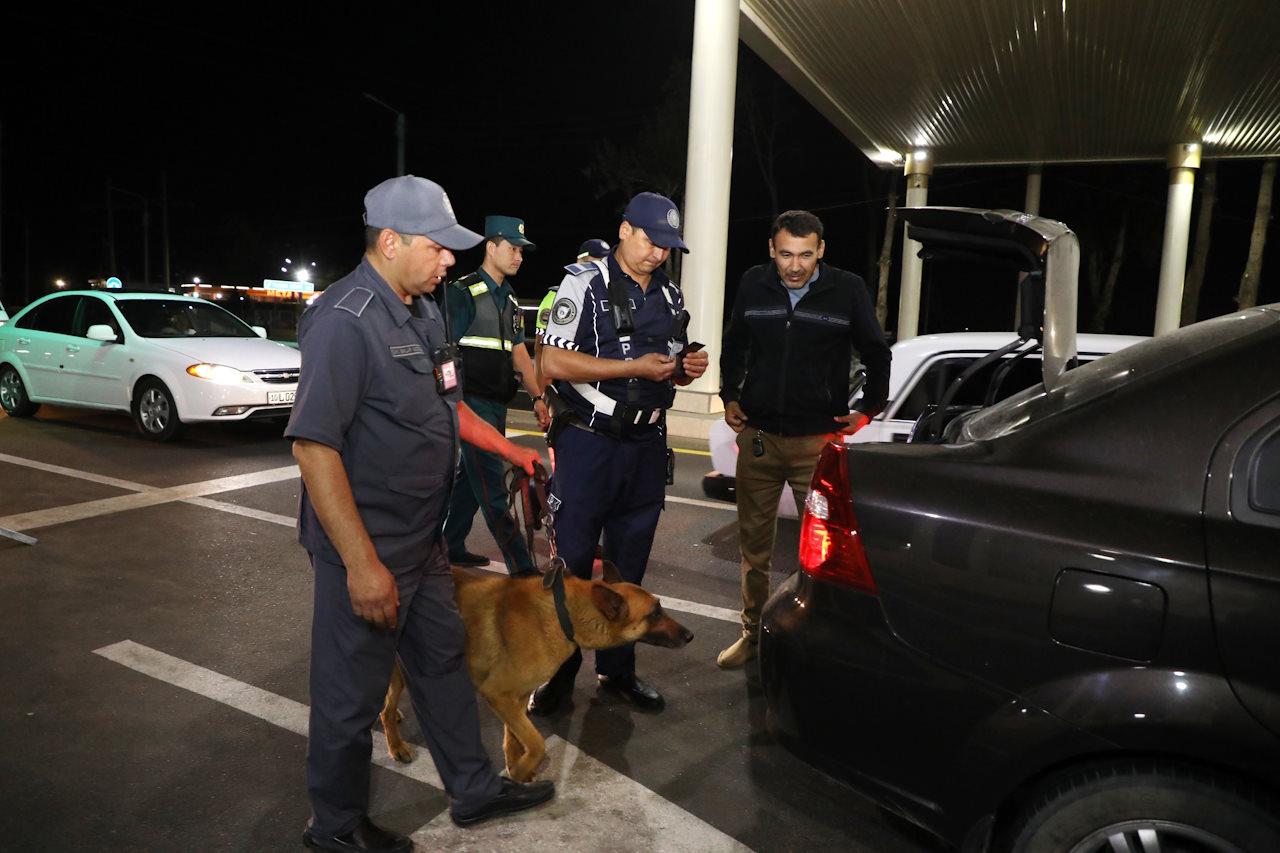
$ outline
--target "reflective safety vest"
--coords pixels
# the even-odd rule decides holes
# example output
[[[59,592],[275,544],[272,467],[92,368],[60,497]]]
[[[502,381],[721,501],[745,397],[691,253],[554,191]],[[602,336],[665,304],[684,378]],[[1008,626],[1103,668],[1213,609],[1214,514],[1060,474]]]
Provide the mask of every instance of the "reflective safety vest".
[[[453,283],[458,290],[465,290],[474,301],[475,315],[470,325],[458,340],[462,353],[464,395],[479,396],[502,403],[508,403],[516,395],[517,387],[512,357],[513,345],[512,341],[520,315],[518,303],[509,295],[500,312],[484,278],[478,273],[473,273]]]

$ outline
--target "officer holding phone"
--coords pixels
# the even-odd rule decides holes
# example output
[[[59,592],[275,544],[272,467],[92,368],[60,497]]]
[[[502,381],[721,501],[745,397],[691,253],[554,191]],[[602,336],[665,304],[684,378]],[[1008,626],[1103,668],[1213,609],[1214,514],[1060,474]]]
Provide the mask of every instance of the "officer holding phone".
[[[705,373],[709,357],[685,337],[688,318],[680,289],[661,269],[672,250],[689,251],[682,239],[680,214],[672,200],[648,191],[632,198],[623,215],[618,244],[605,262],[571,265],[557,292],[543,340],[541,374],[554,381],[558,410],[547,438],[556,451],[556,468],[549,495],[558,551],[575,575],[588,578],[602,532],[604,557],[616,564],[624,581],[641,583],[664,499],[671,458],[665,442],[665,412],[674,400],[674,384],[685,385]],[[662,694],[636,677],[634,645],[595,652],[598,683],[645,710],[660,710],[665,704]],[[531,696],[530,711],[550,714],[571,691],[582,657],[577,650],[557,674]]]

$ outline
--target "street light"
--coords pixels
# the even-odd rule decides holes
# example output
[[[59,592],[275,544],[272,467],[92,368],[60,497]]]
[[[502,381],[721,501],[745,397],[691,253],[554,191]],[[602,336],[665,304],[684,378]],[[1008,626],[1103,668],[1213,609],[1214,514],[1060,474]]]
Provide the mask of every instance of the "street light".
[[[60,278],[55,280],[55,286],[59,288],[66,288],[66,281]]]

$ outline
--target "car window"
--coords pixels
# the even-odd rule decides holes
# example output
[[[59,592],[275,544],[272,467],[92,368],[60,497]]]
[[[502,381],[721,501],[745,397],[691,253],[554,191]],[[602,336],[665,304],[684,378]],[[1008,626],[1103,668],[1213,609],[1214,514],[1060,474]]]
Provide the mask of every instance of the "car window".
[[[931,405],[940,402],[951,382],[976,360],[977,356],[952,355],[939,358],[931,362],[903,398],[902,404],[894,415],[895,419],[915,420]],[[1017,362],[1002,380],[996,399],[1000,400],[1041,381],[1041,359],[1037,356],[1027,356]],[[994,363],[981,369],[960,388],[953,403],[963,406],[976,406],[984,403],[989,383],[998,365]]]
[[[103,300],[92,297],[82,297],[80,306],[79,317],[75,325],[75,334],[83,337],[87,335],[89,327],[95,325],[109,325],[117,336],[117,341],[121,341],[122,337],[119,325],[107,304]]]
[[[53,297],[25,314],[14,323],[15,327],[45,332],[69,335],[73,334],[73,323],[76,306],[81,297],[73,295]]]
[[[1266,330],[1277,322],[1276,314],[1266,309],[1253,310],[1202,322],[1134,345],[1065,373],[1051,392],[1041,384],[1031,387],[1000,403],[976,413],[966,419],[958,435],[961,441],[990,440],[1013,432],[1029,424],[1084,404],[1114,392],[1128,385],[1173,368],[1186,360],[1234,343]]]
[[[226,337],[258,337],[252,328],[229,312],[213,304],[196,301],[156,299],[120,299],[117,306],[134,332],[145,338]]]

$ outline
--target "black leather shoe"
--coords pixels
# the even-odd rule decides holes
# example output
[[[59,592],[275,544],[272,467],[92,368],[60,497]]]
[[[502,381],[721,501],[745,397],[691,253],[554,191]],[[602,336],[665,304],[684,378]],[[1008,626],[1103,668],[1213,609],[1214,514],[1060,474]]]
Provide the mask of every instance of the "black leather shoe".
[[[477,567],[486,566],[490,561],[487,557],[464,551],[457,554],[450,554],[448,558],[450,564],[463,567]]]
[[[665,700],[660,692],[632,674],[628,676],[614,676],[598,675],[598,683],[601,688],[614,692],[624,697],[638,708],[648,711],[661,711],[665,706]]]
[[[540,716],[547,716],[556,712],[570,691],[560,687],[553,681],[548,681],[534,690],[530,697],[527,708],[528,712]]]
[[[357,851],[374,851],[374,853],[408,853],[413,850],[413,843],[409,838],[385,830],[372,823],[367,817],[362,817],[354,829],[342,835],[323,837],[314,835],[310,827],[304,830],[302,841],[306,847],[330,851],[346,851],[350,853]]]
[[[451,810],[450,815],[456,826],[468,827],[494,817],[524,810],[546,802],[554,797],[555,791],[553,781],[545,780],[522,784],[501,776],[502,789],[498,795],[487,803],[470,811]]]

